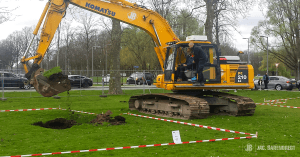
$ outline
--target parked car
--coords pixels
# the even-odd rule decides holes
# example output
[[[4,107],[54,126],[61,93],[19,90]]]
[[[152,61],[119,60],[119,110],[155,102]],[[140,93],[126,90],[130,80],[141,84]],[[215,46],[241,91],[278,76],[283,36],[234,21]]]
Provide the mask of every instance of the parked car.
[[[68,75],[68,79],[70,80],[71,86],[75,86],[82,87],[86,88],[93,85],[93,83],[92,79],[85,76],[77,75]]]
[[[300,92],[300,80],[296,81],[295,79],[292,79],[293,88],[297,88]]]
[[[270,79],[268,85],[268,89],[270,89],[283,90],[281,89],[291,90],[296,87],[296,81],[294,81],[290,79],[283,76],[269,76]],[[265,89],[265,85],[263,81],[262,80],[262,84],[260,86],[258,83],[259,80],[254,80],[255,88],[256,89]]]
[[[25,76],[25,74],[16,74],[17,77],[27,78]]]
[[[4,81],[4,87],[19,87],[21,89],[26,89],[26,90],[31,88],[31,85],[30,84],[26,84],[28,81],[28,79],[21,77],[19,77],[12,73],[8,72],[0,71],[0,87],[3,87],[3,79]]]
[[[131,74],[127,79],[126,83],[129,84],[136,84],[140,85],[145,84],[149,85],[153,84],[153,80],[154,76],[153,74],[149,73],[136,72],[136,73]]]
[[[109,83],[110,78],[110,74],[108,74],[102,78],[104,83]]]

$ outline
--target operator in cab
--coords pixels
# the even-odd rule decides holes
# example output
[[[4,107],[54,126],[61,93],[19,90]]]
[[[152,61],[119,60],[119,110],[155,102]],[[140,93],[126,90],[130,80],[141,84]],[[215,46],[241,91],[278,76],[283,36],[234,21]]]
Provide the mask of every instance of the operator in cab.
[[[192,52],[191,48],[188,48],[186,52],[186,61],[185,63],[178,66],[177,71],[177,75],[178,77],[177,82],[180,82],[184,80],[185,79],[183,79],[185,75],[184,76],[184,71],[187,70],[191,69],[195,69],[194,54]]]
[[[190,42],[189,44],[189,48],[191,48],[191,49],[194,53],[194,61],[196,64],[197,73],[198,77],[197,78],[197,82],[193,84],[195,85],[193,86],[204,86],[205,78],[204,80],[203,71],[204,67],[208,60],[208,58],[205,53],[203,49],[202,50],[201,46],[195,46],[193,42]]]

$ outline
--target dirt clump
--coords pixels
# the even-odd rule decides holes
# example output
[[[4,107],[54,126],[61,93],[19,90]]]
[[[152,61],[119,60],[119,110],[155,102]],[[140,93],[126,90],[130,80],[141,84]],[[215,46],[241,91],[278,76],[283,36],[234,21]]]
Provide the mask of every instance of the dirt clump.
[[[125,121],[126,119],[124,117],[120,116],[116,116],[113,118],[109,116],[113,113],[109,110],[104,114],[102,113],[103,114],[99,114],[96,116],[98,117],[89,122],[92,123],[101,124],[102,126],[103,122],[108,122],[112,125],[120,125],[126,123]]]
[[[71,128],[72,126],[77,124],[78,123],[74,120],[68,120],[64,118],[56,118],[56,119],[48,121],[45,123],[44,123],[41,121],[33,123],[32,125],[35,125],[47,128],[56,129],[64,129]]]

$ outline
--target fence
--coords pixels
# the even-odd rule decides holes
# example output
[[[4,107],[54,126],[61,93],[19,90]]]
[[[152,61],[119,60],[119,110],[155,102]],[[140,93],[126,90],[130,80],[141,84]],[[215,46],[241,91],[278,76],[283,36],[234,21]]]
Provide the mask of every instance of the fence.
[[[112,73],[120,73],[120,81],[122,90],[125,94],[127,93],[123,91],[130,90],[143,89],[143,91],[139,94],[150,93],[152,89],[158,89],[152,84],[156,82],[156,76],[163,73],[162,71],[150,70],[121,70],[117,71],[93,70],[69,70],[67,71],[62,71],[63,74],[67,74],[72,86],[72,96],[92,96],[107,95],[109,88],[109,83],[111,79],[115,79],[114,77],[110,78]],[[25,79],[25,74],[20,70],[0,70],[0,89],[2,92],[2,99],[13,98],[43,97],[37,93],[32,85],[27,85],[23,83],[29,80]],[[92,84],[85,84],[87,80],[92,80]],[[99,95],[95,95],[95,91],[99,91]],[[58,96],[65,96],[67,95],[62,93]],[[23,93],[17,93],[21,91]]]

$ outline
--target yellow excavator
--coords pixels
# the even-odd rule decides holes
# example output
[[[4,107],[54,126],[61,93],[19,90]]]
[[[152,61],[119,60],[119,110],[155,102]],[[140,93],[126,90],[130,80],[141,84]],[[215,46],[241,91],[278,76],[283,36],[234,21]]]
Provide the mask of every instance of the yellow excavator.
[[[204,36],[199,36],[195,35],[187,37],[185,41],[180,41],[171,28],[167,21],[156,12],[139,5],[122,0],[49,0],[33,33],[35,36],[41,25],[42,21],[44,21],[39,43],[35,56],[29,58],[23,57],[21,61],[26,72],[26,76],[41,95],[49,97],[65,91],[70,90],[70,83],[65,75],[56,75],[53,77],[47,78],[42,75],[44,70],[39,67],[39,66],[54,36],[56,30],[63,17],[65,16],[68,5],[71,4],[107,17],[116,19],[128,24],[138,27],[148,33],[152,38],[155,44],[155,51],[164,73],[157,76],[155,85],[159,88],[173,91],[173,93],[151,94],[132,96],[129,101],[129,108],[140,112],[159,116],[186,119],[192,119],[205,118],[210,115],[219,115],[248,116],[253,115],[256,107],[255,103],[249,98],[221,92],[217,92],[222,89],[251,89],[255,86],[253,82],[254,76],[254,71],[252,65],[242,62],[238,56],[220,56],[217,46],[213,44]],[[186,60],[185,56],[187,53],[190,41],[196,46],[200,46],[207,56],[208,60],[204,68],[203,73],[205,82],[204,86],[195,86],[195,77],[197,80],[197,73],[195,69],[185,71],[183,80],[179,82],[177,79],[178,75],[176,71],[178,70],[180,64],[183,64]],[[26,63],[34,59],[32,67],[28,70]]]

